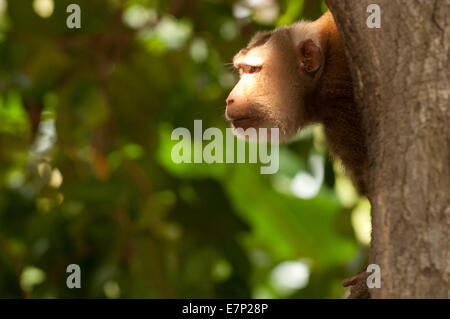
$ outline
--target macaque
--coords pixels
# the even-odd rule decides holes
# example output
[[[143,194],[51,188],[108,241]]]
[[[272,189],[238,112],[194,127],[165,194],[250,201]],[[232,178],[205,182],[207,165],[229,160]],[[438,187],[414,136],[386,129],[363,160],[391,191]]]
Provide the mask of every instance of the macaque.
[[[298,130],[314,123],[322,123],[331,153],[341,159],[343,166],[361,194],[367,195],[367,171],[368,161],[361,121],[361,116],[354,103],[352,80],[342,43],[332,14],[328,12],[314,22],[301,21],[288,27],[280,27],[270,32],[257,33],[251,40],[246,48],[242,49],[233,59],[233,63],[240,73],[240,79],[227,98],[226,117],[234,128],[279,128],[280,140],[286,142],[296,134]]]

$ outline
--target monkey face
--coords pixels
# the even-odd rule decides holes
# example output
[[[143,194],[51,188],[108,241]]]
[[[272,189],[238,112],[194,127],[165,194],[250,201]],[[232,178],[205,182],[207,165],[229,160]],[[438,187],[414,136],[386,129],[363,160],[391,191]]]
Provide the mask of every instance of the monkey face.
[[[270,128],[279,128],[280,141],[287,141],[294,135],[305,120],[304,103],[304,98],[312,82],[311,77],[302,70],[298,50],[294,45],[287,29],[281,29],[276,32],[261,34],[251,41],[248,48],[241,50],[233,59],[234,66],[240,71],[240,79],[227,98],[226,119],[230,121],[233,128],[241,128],[245,130],[249,128],[267,128],[270,132]],[[238,131],[234,130],[238,135]]]

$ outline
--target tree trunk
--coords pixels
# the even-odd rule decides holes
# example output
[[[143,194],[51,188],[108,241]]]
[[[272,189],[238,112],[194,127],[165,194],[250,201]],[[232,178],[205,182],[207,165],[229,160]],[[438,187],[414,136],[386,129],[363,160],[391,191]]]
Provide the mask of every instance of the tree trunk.
[[[450,68],[449,64],[450,28],[450,0],[376,0],[326,0],[336,20],[346,50],[353,76],[355,95],[362,114],[369,156],[369,196],[372,206],[372,229],[371,262],[381,267],[381,288],[370,289],[371,298],[450,298],[450,152]],[[377,3],[381,9],[381,28],[369,28],[365,22],[371,14],[365,11],[370,3]]]

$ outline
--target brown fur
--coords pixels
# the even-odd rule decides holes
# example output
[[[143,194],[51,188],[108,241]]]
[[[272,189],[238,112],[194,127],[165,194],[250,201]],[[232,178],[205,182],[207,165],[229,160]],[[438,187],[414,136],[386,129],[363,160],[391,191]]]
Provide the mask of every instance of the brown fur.
[[[367,195],[367,177],[368,163],[366,146],[362,129],[361,118],[354,101],[352,80],[344,50],[333,16],[328,12],[321,18],[322,22],[321,42],[324,49],[325,61],[323,72],[316,88],[309,100],[311,116],[324,125],[325,132],[331,153],[340,158],[344,167],[361,194]]]

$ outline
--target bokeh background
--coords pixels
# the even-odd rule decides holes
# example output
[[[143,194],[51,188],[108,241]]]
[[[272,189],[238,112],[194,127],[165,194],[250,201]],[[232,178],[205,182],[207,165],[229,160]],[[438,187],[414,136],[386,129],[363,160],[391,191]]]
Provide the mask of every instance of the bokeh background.
[[[362,270],[367,262],[367,249],[370,239],[369,201],[358,196],[338,162],[329,157],[321,126],[313,126],[300,133],[293,142],[280,148],[280,170],[275,175],[260,175],[259,164],[174,164],[171,159],[171,131],[178,126],[193,129],[194,118],[203,120],[203,127],[227,128],[224,118],[225,99],[239,76],[228,66],[234,54],[245,45],[254,32],[292,23],[302,18],[315,19],[328,9],[322,0],[241,0],[231,1],[209,0],[85,0],[0,0],[0,298],[342,298],[347,294],[340,281]],[[68,290],[66,268],[70,263],[81,266],[82,287]],[[81,29],[68,29],[66,8],[72,2],[81,6]]]

